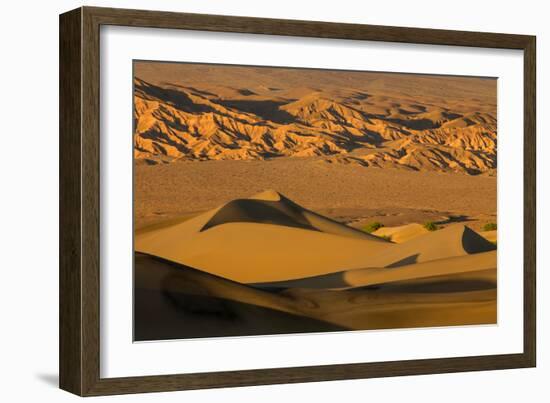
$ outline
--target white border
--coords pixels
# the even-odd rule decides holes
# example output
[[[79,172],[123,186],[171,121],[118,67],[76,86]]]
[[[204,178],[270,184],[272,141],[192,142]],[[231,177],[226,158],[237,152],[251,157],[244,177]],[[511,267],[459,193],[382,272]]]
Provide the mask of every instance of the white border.
[[[100,348],[101,377],[115,377],[332,364],[511,353],[522,353],[523,347],[523,55],[521,51],[300,38],[239,34],[226,34],[173,30],[102,26],[100,35],[101,63],[101,204],[100,309],[101,323]],[[485,76],[498,77],[498,192],[498,220],[499,234],[498,247],[498,326],[482,326],[414,329],[186,340],[166,342],[132,343],[132,208],[132,82],[132,59],[280,66],[285,66]]]

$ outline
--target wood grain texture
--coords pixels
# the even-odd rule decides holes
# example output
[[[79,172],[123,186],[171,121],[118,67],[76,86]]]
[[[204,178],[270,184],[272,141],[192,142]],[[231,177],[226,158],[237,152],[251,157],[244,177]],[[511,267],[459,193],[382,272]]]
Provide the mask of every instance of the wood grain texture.
[[[60,387],[75,394],[85,396],[269,384],[320,381],[530,367],[536,363],[535,282],[535,180],[535,104],[535,38],[531,36],[392,27],[286,20],[83,7],[60,16],[60,308]],[[525,70],[524,152],[525,162],[524,193],[525,200],[524,255],[524,353],[518,354],[320,366],[122,378],[100,378],[100,308],[99,301],[100,279],[99,254],[100,250],[99,211],[100,202],[99,71],[99,29],[101,25],[114,25],[327,38],[517,49],[524,50]]]
[[[60,141],[60,177],[60,197],[59,214],[60,220],[59,259],[60,263],[59,284],[59,299],[60,303],[59,314],[60,337],[59,350],[60,372],[59,380],[61,388],[77,394],[82,394],[81,381],[83,364],[81,355],[83,348],[81,337],[82,333],[81,286],[82,282],[81,259],[81,190],[82,190],[80,161],[81,157],[81,113],[82,107],[80,94],[81,72],[81,49],[80,32],[81,10],[75,10],[60,16],[60,68],[59,81],[60,103],[59,107]]]
[[[536,366],[536,41],[535,37],[530,37],[524,49],[524,356],[531,366]]]
[[[498,48],[523,49],[530,36],[522,35],[511,35],[491,33],[430,29],[338,23],[327,22],[228,16],[154,11],[85,7],[87,11],[103,24],[142,27],[181,29],[224,32],[310,37],[321,38],[343,39],[411,43],[466,46]]]
[[[83,184],[82,189],[82,258],[81,262],[82,278],[82,343],[84,347],[82,351],[83,360],[82,389],[88,394],[97,382],[100,372],[100,231],[100,140],[99,117],[100,110],[99,49],[99,24],[92,18],[87,10],[82,8],[82,99],[83,107],[81,112],[82,120],[82,145],[81,172]]]

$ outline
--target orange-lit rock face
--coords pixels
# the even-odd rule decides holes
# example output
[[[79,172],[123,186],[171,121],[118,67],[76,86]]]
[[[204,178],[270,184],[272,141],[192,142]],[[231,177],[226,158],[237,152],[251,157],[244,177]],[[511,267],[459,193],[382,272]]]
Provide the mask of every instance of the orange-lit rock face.
[[[135,157],[151,163],[178,160],[257,160],[281,157],[319,157],[327,163],[357,164],[367,167],[399,168],[413,170],[459,172],[469,174],[494,173],[496,168],[497,132],[496,109],[496,80],[490,79],[313,70],[258,68],[154,63],[137,63],[134,83]]]

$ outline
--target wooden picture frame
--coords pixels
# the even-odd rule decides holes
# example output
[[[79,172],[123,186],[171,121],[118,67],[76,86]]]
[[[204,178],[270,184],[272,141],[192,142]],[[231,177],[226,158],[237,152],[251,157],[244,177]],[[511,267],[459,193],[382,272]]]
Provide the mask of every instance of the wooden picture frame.
[[[83,7],[60,15],[60,337],[60,388],[81,396],[103,395],[319,381],[533,367],[536,362],[535,260],[536,256],[536,162],[535,158],[536,64],[536,42],[534,36],[319,22],[240,17]],[[524,50],[524,265],[523,269],[524,297],[523,353],[498,355],[283,368],[116,378],[100,378],[99,256],[100,234],[99,110],[100,30],[101,25],[110,25],[294,36],[476,47]]]

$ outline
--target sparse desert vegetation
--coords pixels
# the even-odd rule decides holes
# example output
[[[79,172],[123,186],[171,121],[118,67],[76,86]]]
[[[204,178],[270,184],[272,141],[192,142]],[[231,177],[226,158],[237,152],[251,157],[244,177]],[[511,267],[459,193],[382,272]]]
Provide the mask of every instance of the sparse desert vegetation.
[[[372,233],[381,228],[385,226],[381,223],[376,221],[377,222],[374,222],[370,223],[363,228],[364,231],[368,233]]]
[[[429,221],[424,223],[424,228],[429,231],[435,231],[439,229],[438,225],[434,222],[433,221]]]
[[[497,224],[493,222],[489,223],[487,223],[483,226],[482,230],[485,231],[493,231],[497,230]]]

